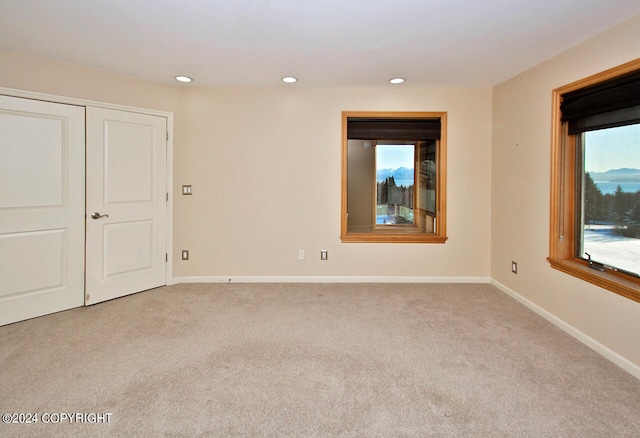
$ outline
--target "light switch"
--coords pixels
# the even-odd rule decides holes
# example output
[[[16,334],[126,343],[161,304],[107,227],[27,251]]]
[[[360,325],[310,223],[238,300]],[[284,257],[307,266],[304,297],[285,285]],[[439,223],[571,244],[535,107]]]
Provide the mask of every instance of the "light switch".
[[[182,194],[185,195],[192,195],[192,186],[190,185],[183,185],[182,188]]]

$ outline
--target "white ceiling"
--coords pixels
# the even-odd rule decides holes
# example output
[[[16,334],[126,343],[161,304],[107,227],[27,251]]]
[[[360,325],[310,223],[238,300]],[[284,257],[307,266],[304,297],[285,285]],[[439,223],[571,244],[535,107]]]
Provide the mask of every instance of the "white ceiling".
[[[193,86],[283,86],[280,77],[291,75],[300,79],[296,86],[337,87],[370,86],[390,86],[386,80],[396,76],[406,77],[405,86],[493,86],[640,13],[640,1],[636,0],[0,0],[0,48],[27,53],[160,82],[175,83],[173,76],[184,74],[194,78]]]

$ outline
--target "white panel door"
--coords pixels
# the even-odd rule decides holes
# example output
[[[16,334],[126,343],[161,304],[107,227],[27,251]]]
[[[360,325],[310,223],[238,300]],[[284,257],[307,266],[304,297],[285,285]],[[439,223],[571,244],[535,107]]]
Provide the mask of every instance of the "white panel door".
[[[166,143],[167,123],[166,118],[129,112],[87,107],[87,135],[86,268],[86,289],[85,304],[92,304],[160,286],[165,284],[167,220],[166,185]]]
[[[0,96],[0,325],[14,322],[83,305],[84,297],[85,130],[84,125],[84,108],[80,107],[4,96]]]

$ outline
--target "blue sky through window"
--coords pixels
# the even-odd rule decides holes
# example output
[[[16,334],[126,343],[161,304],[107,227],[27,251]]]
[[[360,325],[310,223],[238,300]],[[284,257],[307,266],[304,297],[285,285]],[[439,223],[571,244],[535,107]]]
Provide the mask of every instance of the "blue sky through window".
[[[640,169],[640,124],[632,125],[586,132],[585,135],[586,152],[585,157],[585,170],[589,172],[605,172],[610,169],[631,168]]]
[[[405,167],[413,170],[414,152],[414,145],[376,145],[376,165],[377,169],[396,169],[400,167]]]

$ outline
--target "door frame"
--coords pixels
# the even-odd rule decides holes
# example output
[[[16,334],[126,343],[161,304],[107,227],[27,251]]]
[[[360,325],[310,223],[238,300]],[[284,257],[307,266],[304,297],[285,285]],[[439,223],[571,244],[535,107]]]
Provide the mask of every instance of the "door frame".
[[[167,128],[168,134],[167,145],[166,170],[168,199],[166,212],[167,216],[166,243],[166,250],[168,255],[166,264],[165,281],[166,285],[174,285],[173,274],[173,213],[174,197],[173,182],[174,122],[174,114],[169,112],[129,106],[91,100],[74,98],[31,91],[0,87],[0,95],[50,102],[54,103],[74,105],[85,107],[90,106],[108,109],[125,111],[164,117],[167,119]]]

